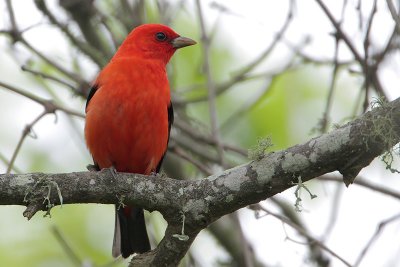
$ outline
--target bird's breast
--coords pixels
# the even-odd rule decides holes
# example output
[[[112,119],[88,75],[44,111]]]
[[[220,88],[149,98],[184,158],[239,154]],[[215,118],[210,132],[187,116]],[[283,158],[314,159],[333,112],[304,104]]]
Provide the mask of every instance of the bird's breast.
[[[111,88],[111,84],[100,86],[88,105],[85,129],[85,136],[87,144],[95,162],[102,168],[115,167],[117,171],[148,174],[156,169],[167,148],[168,140],[168,115],[169,93],[164,95],[163,91],[168,90],[168,85],[160,85],[167,88],[155,87],[155,84],[149,84],[149,86],[140,90],[133,88],[129,88],[129,83]]]

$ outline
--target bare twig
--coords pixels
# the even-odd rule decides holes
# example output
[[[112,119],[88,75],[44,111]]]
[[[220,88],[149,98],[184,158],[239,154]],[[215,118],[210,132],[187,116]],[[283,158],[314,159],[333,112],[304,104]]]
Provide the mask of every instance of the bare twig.
[[[32,127],[46,115],[49,114],[54,113],[58,110],[65,112],[67,114],[84,118],[84,115],[80,113],[58,105],[54,103],[50,100],[46,100],[39,97],[30,93],[24,91],[20,89],[0,81],[0,86],[8,90],[23,96],[36,102],[42,105],[45,110],[37,116],[32,122],[26,125],[15,149],[8,165],[6,173],[10,173],[13,168],[16,158],[22,146],[23,142],[26,138],[32,131]]]
[[[359,256],[355,262],[353,266],[355,267],[359,266],[361,262],[364,258],[368,251],[376,240],[377,240],[379,236],[384,229],[388,224],[400,219],[400,214],[397,214],[385,220],[380,223],[379,224],[374,234],[373,234],[368,242],[364,248],[361,252]]]
[[[207,161],[210,163],[214,164],[218,164],[219,160],[217,155],[216,154],[215,150],[211,150],[207,147],[201,144],[202,143],[193,142],[193,139],[185,135],[184,135],[177,137],[173,133],[171,136],[171,140],[175,141],[178,146],[186,150],[191,152],[194,156],[196,156],[202,160],[203,161]]]
[[[6,165],[4,166],[9,166],[10,163],[8,159],[1,153],[0,154],[0,161],[1,161]],[[23,173],[19,168],[14,165],[16,164],[13,164],[12,169],[15,173]]]
[[[65,75],[79,84],[83,84],[86,83],[83,78],[76,73],[70,71],[66,69],[59,64],[52,60],[46,56],[41,52],[35,48],[24,38],[19,29],[16,22],[13,8],[10,0],[6,0],[6,5],[12,28],[6,32],[10,35],[14,42],[19,42],[40,58]]]
[[[337,221],[338,216],[340,209],[340,202],[343,190],[343,186],[341,184],[337,184],[335,188],[335,189],[331,203],[331,208],[329,217],[328,222],[326,226],[324,232],[323,230],[324,235],[322,236],[323,240],[327,240],[332,232],[333,229]]]
[[[97,10],[93,1],[60,1],[59,5],[67,11],[74,21],[78,26],[81,32],[83,37],[91,47],[95,47],[104,58],[102,61],[107,62],[112,56],[114,52],[108,40],[105,36],[102,28],[98,26],[98,17]],[[111,8],[115,6],[110,4]]]
[[[216,84],[215,87],[216,95],[220,95],[228,90],[233,86],[241,82],[246,80],[249,73],[253,70],[269,56],[278,44],[282,39],[288,28],[293,18],[293,6],[291,5],[286,18],[281,28],[277,32],[274,39],[271,43],[259,56],[246,66],[242,68],[238,71],[227,81]],[[181,101],[177,104],[184,104],[193,103],[205,101],[209,98],[202,96],[190,99],[186,101]]]
[[[22,134],[14,151],[12,155],[11,159],[7,168],[6,173],[8,174],[10,173],[12,169],[17,156],[22,146],[23,142],[26,138],[31,132],[32,131],[32,127],[46,115],[50,113],[53,113],[49,110],[45,110],[37,116],[31,123],[27,124],[22,132]]]
[[[174,126],[180,130],[185,133],[196,141],[204,143],[210,145],[214,146],[215,144],[215,140],[214,140],[209,136],[201,134],[200,132],[192,127],[184,120],[177,120],[175,121],[174,122]],[[223,149],[226,150],[234,152],[242,156],[247,157],[247,152],[246,150],[236,146],[230,144],[224,143],[222,143]]]
[[[68,243],[65,239],[65,238],[60,231],[56,226],[53,226],[51,229],[55,237],[61,246],[68,257],[73,263],[74,265],[78,267],[83,266],[83,262],[82,261],[78,256],[77,254],[73,249]]]
[[[329,122],[329,115],[333,100],[333,98],[336,82],[338,72],[339,68],[339,62],[338,58],[340,43],[340,39],[338,35],[334,34],[335,41],[335,45],[333,61],[333,67],[331,79],[330,84],[329,92],[326,103],[325,109],[323,115],[323,117],[320,123],[320,130],[322,133],[327,131],[328,130]],[[342,8],[341,14],[341,18],[338,24],[342,24],[344,17],[345,10],[347,5],[347,1],[344,1]]]
[[[185,151],[179,147],[173,146],[170,150],[171,152],[190,163],[196,167],[198,169],[204,174],[207,175],[211,175],[212,173],[212,171],[206,166],[189,155],[185,153]]]
[[[74,92],[78,94],[80,94],[75,86],[65,81],[60,78],[46,73],[31,69],[29,67],[25,66],[21,66],[21,70],[28,72],[32,74],[40,77],[44,79],[50,80],[58,83],[70,89]]]
[[[338,59],[339,44],[339,40],[336,35],[335,38],[335,46],[333,66],[332,74],[330,83],[329,92],[326,102],[325,111],[324,109],[323,117],[321,120],[320,130],[322,133],[327,131],[328,130],[329,122],[329,114],[331,109],[336,82],[338,72],[339,68]]]
[[[354,180],[354,184],[357,185],[373,190],[374,192],[378,192],[392,197],[397,199],[400,200],[400,192],[398,192],[388,188],[386,188],[380,185],[374,184],[361,177],[359,177]],[[329,181],[342,182],[342,178],[338,176],[330,175],[324,175],[318,178],[322,181]]]
[[[97,47],[91,46],[75,37],[69,29],[67,25],[61,23],[53,14],[48,8],[45,0],[35,0],[36,7],[49,19],[49,21],[64,33],[72,43],[75,47],[82,51],[85,55],[89,56],[100,68],[104,66],[107,62],[105,57],[97,49]]]
[[[280,214],[301,228],[308,233],[312,233],[307,229],[307,225],[303,222],[301,218],[301,214],[294,209],[292,203],[288,203],[287,201],[281,200],[277,195],[268,199],[275,204],[280,210]],[[319,246],[313,243],[312,240],[308,240],[306,235],[305,237],[308,241],[306,245],[308,245],[310,254],[309,259],[310,261],[315,262],[316,266],[325,267],[329,266],[330,261]],[[260,214],[256,215],[256,216],[260,217]]]
[[[347,266],[351,267],[352,265],[324,244],[314,237],[312,236],[303,229],[296,224],[289,220],[285,217],[279,214],[273,212],[267,209],[258,203],[257,205],[251,205],[253,206],[257,206],[253,209],[258,209],[263,211],[267,213],[267,215],[270,215],[278,219],[284,223],[290,226],[302,235],[306,237],[309,240],[320,247],[327,252]],[[288,237],[289,240],[296,241],[292,239]],[[301,245],[300,241],[295,243],[300,243]]]
[[[294,62],[294,57],[281,69],[273,73],[261,74],[260,77],[265,77],[266,81],[262,86],[262,91],[247,103],[240,108],[238,108],[236,112],[229,116],[220,127],[222,131],[227,131],[228,127],[232,125],[242,116],[246,114],[253,108],[258,104],[266,98],[267,94],[269,94],[276,84],[277,81],[282,73],[288,72],[295,69],[293,66]]]
[[[212,137],[215,142],[217,150],[220,165],[225,167],[224,158],[224,153],[223,148],[221,142],[219,129],[218,122],[216,104],[216,90],[214,81],[212,75],[210,61],[210,40],[207,33],[201,6],[200,0],[196,0],[197,11],[201,30],[201,36],[203,52],[203,66],[207,81],[208,96],[208,100],[210,117],[211,133]]]
[[[363,64],[364,60],[363,58],[357,50],[350,39],[344,32],[341,27],[339,22],[335,19],[330,11],[327,7],[322,0],[314,0],[317,2],[329,19],[337,32],[338,38],[342,39],[346,44],[351,51],[357,61],[361,64]]]
[[[8,90],[23,96],[36,102],[42,105],[45,109],[51,111],[48,113],[53,113],[57,110],[63,111],[64,113],[82,118],[85,118],[85,115],[81,113],[65,107],[58,105],[51,100],[47,100],[22,90],[14,86],[5,83],[0,81],[0,87],[2,87]]]
[[[377,1],[375,0],[373,4],[373,7],[370,15],[368,20],[366,33],[364,39],[363,45],[364,49],[364,71],[365,83],[364,81],[365,89],[365,95],[363,107],[365,113],[369,105],[369,89],[371,81],[372,78],[373,80],[374,75],[370,75],[370,73],[372,69],[369,62],[370,60],[369,56],[370,44],[370,34],[374,18],[377,10],[376,5]]]
[[[239,234],[241,241],[239,242],[242,248],[241,250],[243,251],[244,257],[244,261],[245,267],[251,267],[255,266],[255,257],[254,252],[249,241],[245,236],[239,219],[239,215],[238,212],[235,212],[229,215],[235,225],[235,229],[239,232]]]
[[[340,23],[335,19],[333,15],[327,7],[322,0],[316,0],[316,1],[331,22],[335,29],[337,37],[343,40],[344,42],[350,50],[354,57],[361,67],[366,75],[365,79],[370,79],[373,83],[376,90],[381,96],[387,99],[387,97],[383,89],[379,79],[376,72],[378,66],[371,67],[369,64],[368,59],[362,56],[356,48],[349,37],[345,33],[342,29]]]
[[[387,5],[389,9],[390,13],[392,17],[395,22],[397,28],[399,29],[400,27],[400,17],[396,11],[396,9],[394,5],[392,0],[386,0]]]

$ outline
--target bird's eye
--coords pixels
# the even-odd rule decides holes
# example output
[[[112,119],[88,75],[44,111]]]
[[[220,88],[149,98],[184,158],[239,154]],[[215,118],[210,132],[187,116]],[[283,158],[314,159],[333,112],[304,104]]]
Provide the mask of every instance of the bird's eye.
[[[159,41],[165,41],[167,38],[166,34],[162,32],[159,32],[155,34],[156,39]]]

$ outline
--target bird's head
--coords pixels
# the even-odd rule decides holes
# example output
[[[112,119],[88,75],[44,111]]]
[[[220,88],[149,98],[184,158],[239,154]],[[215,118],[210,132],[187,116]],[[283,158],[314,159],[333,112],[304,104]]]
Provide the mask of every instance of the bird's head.
[[[181,36],[167,26],[159,24],[145,24],[134,28],[121,45],[116,54],[120,56],[139,56],[148,59],[160,59],[166,63],[167,63],[177,49],[196,44],[194,40]]]

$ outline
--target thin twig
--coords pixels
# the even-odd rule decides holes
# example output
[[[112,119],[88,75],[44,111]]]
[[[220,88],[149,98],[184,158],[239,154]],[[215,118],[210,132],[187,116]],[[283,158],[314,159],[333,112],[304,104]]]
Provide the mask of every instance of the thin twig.
[[[11,159],[7,168],[6,172],[8,175],[11,171],[15,162],[17,156],[22,146],[23,142],[30,133],[31,133],[32,127],[46,115],[49,114],[49,111],[45,110],[37,116],[31,123],[27,124],[22,132],[22,134],[14,151],[12,155]]]
[[[71,17],[79,28],[83,38],[84,38],[90,47],[95,47],[104,58],[102,61],[107,62],[113,55],[114,51],[110,45],[110,43],[104,34],[103,29],[99,25],[98,16],[94,1],[60,1],[59,4]],[[110,8],[115,7],[110,2],[109,4]]]
[[[67,242],[62,234],[59,229],[55,226],[54,225],[51,229],[55,237],[70,260],[72,261],[74,265],[78,267],[83,266],[83,262],[82,261],[78,256],[77,254]]]
[[[360,0],[358,0],[355,8],[358,13],[358,27],[361,32],[363,26],[363,22],[362,5],[362,1]]]
[[[241,249],[244,255],[244,261],[245,267],[251,267],[255,266],[255,262],[256,256],[255,258],[254,252],[249,241],[245,236],[239,219],[239,215],[237,211],[229,215],[235,225],[235,229],[239,232],[240,242]]]
[[[386,188],[380,185],[374,184],[359,176],[353,181],[353,184],[359,185],[372,190],[395,198],[399,200],[400,200],[400,192],[398,192],[388,188]],[[342,178],[338,176],[330,175],[323,175],[323,176],[316,178],[322,181],[332,181],[336,182],[343,183],[343,178]]]
[[[229,132],[231,128],[237,126],[237,124],[241,117],[248,115],[249,112],[261,102],[265,99],[266,95],[271,93],[271,89],[273,89],[278,79],[278,75],[276,76],[271,78],[267,78],[265,82],[261,85],[261,90],[249,100],[245,103],[239,108],[238,108],[222,123],[220,128],[224,132]]]
[[[8,166],[10,163],[6,157],[1,153],[0,154],[0,161],[1,161],[6,165],[4,166]],[[22,170],[15,166],[15,164],[13,164],[12,169],[14,172],[18,174],[23,173]]]
[[[50,80],[58,83],[70,89],[74,92],[78,94],[80,93],[75,86],[65,81],[60,78],[51,75],[46,73],[31,69],[28,67],[23,65],[22,67],[21,65],[21,70],[32,74],[40,77],[44,79]]]
[[[374,234],[373,234],[368,242],[364,248],[361,252],[359,256],[355,262],[353,266],[354,267],[355,267],[359,266],[361,262],[364,258],[368,251],[376,240],[377,240],[379,236],[383,230],[388,224],[400,219],[400,214],[397,214],[393,216],[379,223],[379,224]]]
[[[8,12],[9,16],[12,29],[12,30],[16,30],[18,29],[16,21],[14,12],[12,7],[11,0],[6,0],[6,5]],[[15,32],[14,34],[16,34]]]
[[[331,81],[328,96],[326,102],[325,108],[321,122],[321,126],[320,127],[321,133],[325,133],[328,129],[329,121],[329,115],[331,108],[333,100],[333,98],[337,77],[339,67],[338,62],[339,40],[340,39],[335,36],[335,44],[334,59],[333,64],[334,64],[332,72]]]
[[[242,107],[238,109],[224,121],[220,128],[221,130],[226,132],[229,125],[235,125],[240,117],[245,115],[255,107],[262,101],[265,99],[266,95],[270,93],[275,86],[279,78],[282,73],[286,73],[296,69],[293,66],[295,60],[294,56],[291,61],[290,59],[287,64],[281,69],[273,73],[264,74],[264,77],[266,77],[266,83],[262,85],[263,90],[257,95]]]
[[[200,162],[196,160],[192,157],[187,154],[184,150],[178,147],[175,146],[171,148],[170,151],[171,152],[190,163],[196,167],[198,169],[204,174],[207,175],[211,175],[212,173],[212,171],[206,166]]]
[[[83,84],[87,82],[76,73],[70,71],[66,69],[57,63],[46,56],[41,52],[35,48],[24,38],[19,29],[15,20],[15,16],[13,8],[10,0],[6,0],[6,5],[7,9],[10,19],[12,28],[8,33],[12,38],[14,42],[19,42],[40,58],[65,75],[79,84]]]
[[[111,24],[112,23],[109,17],[106,16],[101,10],[97,9],[97,13],[99,14],[100,20],[102,24],[107,31],[112,41],[113,49],[114,50],[116,50],[119,46],[120,45],[122,40],[118,37],[117,36]],[[126,31],[125,34],[126,35],[127,35]]]
[[[288,202],[281,199],[277,196],[270,197],[268,200],[275,204],[278,209],[279,207],[279,214],[287,218],[299,227],[305,230],[305,232],[310,233],[310,230],[307,229],[306,223],[302,220],[302,216],[293,208],[293,204]],[[329,266],[330,261],[319,246],[307,239],[307,236],[303,236],[309,241],[304,245],[307,245],[309,249],[310,255],[309,260],[315,262],[315,265],[320,267]]]
[[[51,59],[46,56],[41,52],[35,48],[29,43],[26,40],[26,39],[21,36],[20,40],[19,41],[26,47],[43,60],[66,76],[73,80],[79,84],[86,84],[89,88],[89,84],[81,77],[76,73],[68,70],[63,67]]]
[[[400,16],[396,13],[396,9],[392,1],[393,0],[386,0],[387,5],[392,17],[395,22],[397,28],[400,28]]]
[[[327,240],[332,232],[333,229],[337,221],[338,216],[340,208],[340,202],[343,191],[343,188],[341,184],[337,184],[335,188],[335,190],[331,203],[332,203],[329,216],[328,222],[326,226],[324,232],[323,230],[324,235],[322,236],[323,240]]]
[[[87,43],[83,42],[73,35],[69,29],[67,25],[61,23],[53,14],[48,8],[46,4],[46,1],[42,0],[36,0],[35,3],[37,8],[48,18],[51,23],[59,29],[66,35],[73,45],[81,51],[86,55],[91,58],[93,62],[97,64],[100,68],[104,66],[107,62],[105,57],[100,53],[96,47],[88,45]]]
[[[352,42],[350,37],[348,37],[342,29],[340,23],[335,19],[333,15],[327,7],[322,0],[315,0],[319,5],[333,25],[336,31],[338,38],[342,39],[347,46],[350,50],[356,60],[362,68],[364,72],[364,74],[368,73],[369,75],[365,79],[371,78],[372,81],[377,92],[383,97],[387,100],[387,97],[383,89],[376,72],[377,66],[372,68],[366,63],[368,63],[365,58],[361,56]]]
[[[321,123],[321,128],[320,126],[321,133],[325,133],[328,129],[329,121],[329,115],[333,100],[333,96],[336,85],[337,76],[339,68],[338,59],[340,40],[339,36],[336,34],[334,35],[335,41],[335,47],[333,61],[333,65],[334,65],[332,73],[330,86],[325,108],[323,115],[323,117]],[[347,1],[344,1],[342,8],[341,14],[341,18],[338,24],[342,24],[344,17],[345,9],[347,5]]]
[[[306,54],[303,50],[304,49],[306,44],[309,42],[306,37],[306,39],[299,45],[295,45],[290,42],[290,41],[286,40],[282,40],[283,43],[291,49],[294,54],[295,55],[301,59],[305,63],[310,63],[316,65],[326,65],[331,66],[332,64],[332,59],[326,58],[327,59],[321,58],[317,58],[313,57],[310,55]],[[339,61],[339,58],[337,64],[339,67],[343,67],[351,65],[354,63],[354,60],[343,60]]]
[[[376,5],[377,0],[375,0],[373,4],[373,7],[367,23],[367,29],[364,40],[363,44],[364,50],[364,62],[363,66],[364,66],[365,88],[365,95],[363,107],[365,113],[369,106],[369,89],[371,81],[372,76],[374,75],[369,75],[372,68],[370,67],[369,60],[370,38],[370,34],[374,18],[377,10]]]
[[[336,21],[332,14],[323,2],[322,0],[314,0],[318,3],[333,25],[336,31],[337,31],[338,37],[342,39],[346,44],[356,59],[360,64],[363,64],[364,60],[355,47],[348,36],[344,33],[341,27],[339,22]]]
[[[201,36],[203,52],[203,66],[207,81],[209,111],[210,115],[211,133],[212,137],[215,142],[219,160],[220,166],[225,166],[224,159],[224,153],[223,148],[221,144],[220,135],[218,124],[217,112],[216,105],[216,90],[214,81],[212,76],[210,60],[210,40],[206,32],[206,28],[201,5],[200,0],[196,0],[196,3],[199,20],[201,31]]]
[[[73,110],[56,104],[51,100],[47,100],[30,93],[29,93],[14,86],[5,83],[0,81],[0,87],[2,87],[8,90],[23,96],[36,102],[41,105],[46,109],[54,113],[54,111],[58,110],[62,111],[67,114],[83,118],[85,118],[85,115],[79,112]]]
[[[215,152],[209,149],[202,144],[201,143],[193,142],[193,139],[185,135],[179,137],[174,134],[171,135],[171,140],[175,142],[181,148],[191,152],[194,156],[196,156],[202,160],[200,161],[206,161],[213,164],[218,164],[219,160]]]
[[[177,120],[175,121],[174,122],[174,126],[180,130],[185,133],[190,137],[199,142],[205,143],[205,144],[214,146],[215,144],[215,140],[214,140],[209,136],[201,134],[200,131],[197,130],[192,127],[184,120]],[[222,143],[223,148],[224,150],[228,150],[236,153],[242,156],[247,157],[247,152],[246,150],[236,146],[230,144],[224,143]]]
[[[260,204],[256,204],[256,209],[257,208],[267,213],[267,215],[270,215],[278,219],[284,223],[290,226],[302,235],[306,237],[312,242],[314,243],[330,254],[334,257],[341,261],[341,262],[347,266],[351,267],[352,265],[343,258],[333,251],[328,247],[320,241],[309,234],[302,228],[297,225],[291,221],[287,218],[279,214],[273,212],[267,209],[261,205]]]
[[[292,20],[293,16],[293,9],[292,4],[286,18],[281,28],[277,32],[273,41],[259,56],[246,66],[242,68],[238,71],[229,80],[215,85],[216,95],[220,95],[228,90],[233,86],[241,82],[246,80],[249,73],[253,70],[261,63],[270,55],[277,45],[282,39],[288,28]],[[206,96],[200,96],[199,97],[190,99],[185,101],[178,102],[178,104],[186,104],[199,102],[208,100]]]

